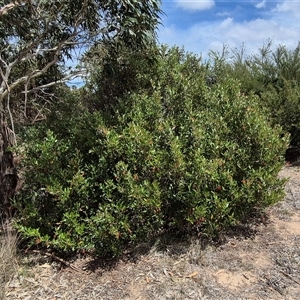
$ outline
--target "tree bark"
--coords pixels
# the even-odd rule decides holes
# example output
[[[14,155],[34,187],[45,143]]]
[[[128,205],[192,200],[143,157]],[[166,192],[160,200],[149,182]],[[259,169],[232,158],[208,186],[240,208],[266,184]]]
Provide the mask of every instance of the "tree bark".
[[[11,197],[14,196],[18,180],[18,176],[17,171],[14,165],[14,160],[12,151],[10,149],[11,146],[13,146],[13,141],[11,138],[10,130],[6,121],[5,111],[4,108],[3,101],[0,101],[0,209],[2,206],[2,209],[9,204]]]

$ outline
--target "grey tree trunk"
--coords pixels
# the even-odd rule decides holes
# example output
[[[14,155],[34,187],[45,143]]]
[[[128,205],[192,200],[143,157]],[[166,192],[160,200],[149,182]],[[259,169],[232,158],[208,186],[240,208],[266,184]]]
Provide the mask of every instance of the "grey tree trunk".
[[[9,200],[14,196],[18,180],[18,176],[17,171],[14,165],[13,152],[8,148],[13,145],[13,140],[9,137],[11,137],[10,130],[6,121],[5,111],[4,108],[3,101],[0,101],[0,208],[4,208],[5,206],[9,204]]]

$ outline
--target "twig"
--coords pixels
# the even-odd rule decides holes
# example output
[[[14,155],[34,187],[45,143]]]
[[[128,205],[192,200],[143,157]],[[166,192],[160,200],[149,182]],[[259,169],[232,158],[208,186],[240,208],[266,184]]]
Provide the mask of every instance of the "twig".
[[[46,256],[51,258],[55,260],[72,269],[78,272],[82,273],[82,271],[78,268],[64,260],[64,259],[57,257],[54,253],[50,253],[44,252],[37,250],[32,250],[33,253],[38,253],[42,255],[46,255]]]
[[[275,242],[270,242],[265,245],[273,245],[279,243],[277,242],[273,241]]]
[[[280,271],[280,272],[291,280],[298,284],[299,285],[300,285],[299,281],[295,280],[292,276],[285,272],[281,270]]]
[[[282,290],[278,285],[278,282],[274,281],[273,281],[266,276],[263,277],[266,279],[265,283],[271,288],[279,293],[279,294],[283,295],[284,294]]]
[[[16,6],[20,6],[21,5],[25,2],[26,2],[28,1],[24,1],[20,3],[17,3],[17,1],[13,1],[12,3],[7,4],[2,7],[1,6],[0,12],[0,16],[2,16],[8,13],[8,11],[12,9]]]
[[[72,269],[78,272],[80,272],[82,271],[73,265],[69,263],[61,258],[57,257],[54,253],[45,253],[45,255],[56,260],[57,261]]]

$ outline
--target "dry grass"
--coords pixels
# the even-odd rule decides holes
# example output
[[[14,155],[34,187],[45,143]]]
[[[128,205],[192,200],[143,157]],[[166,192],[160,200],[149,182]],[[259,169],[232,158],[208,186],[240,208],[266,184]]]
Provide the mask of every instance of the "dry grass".
[[[66,262],[40,252],[35,251],[23,256],[19,261],[20,266],[24,271],[20,271],[8,285],[7,300],[25,299],[32,300],[64,300],[73,299],[90,300],[94,299],[113,300],[149,300],[154,299],[167,300],[206,299],[213,300],[217,299],[228,300],[244,299],[251,300],[263,299],[282,300],[290,300],[299,299],[300,291],[300,167],[283,168],[280,176],[290,178],[286,186],[286,199],[266,211],[266,215],[256,219],[250,224],[236,228],[226,234],[220,244],[208,243],[201,239],[178,236],[164,236],[152,243],[144,243],[117,261],[113,260],[96,259],[86,256],[71,258]]]
[[[7,221],[2,221],[0,229],[0,300],[5,300],[5,293],[7,285],[13,277],[16,272],[17,260],[16,250],[17,248],[17,234],[13,230],[9,222]]]

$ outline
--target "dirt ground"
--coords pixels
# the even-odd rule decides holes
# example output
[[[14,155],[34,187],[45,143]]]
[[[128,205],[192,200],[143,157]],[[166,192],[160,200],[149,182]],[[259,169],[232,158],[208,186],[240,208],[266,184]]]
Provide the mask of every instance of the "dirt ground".
[[[286,167],[281,171],[280,176],[289,178],[286,187],[286,197],[283,201],[268,209],[265,216],[245,227],[234,230],[224,237],[224,241],[221,245],[207,244],[199,239],[162,238],[153,245],[146,244],[142,245],[118,261],[106,260],[93,260],[88,257],[78,257],[71,261],[66,262],[36,253],[25,256],[20,263],[18,273],[7,286],[6,299],[47,299],[51,300],[66,299],[126,299],[144,300],[149,299],[282,299],[299,299],[300,291],[300,167]]]

